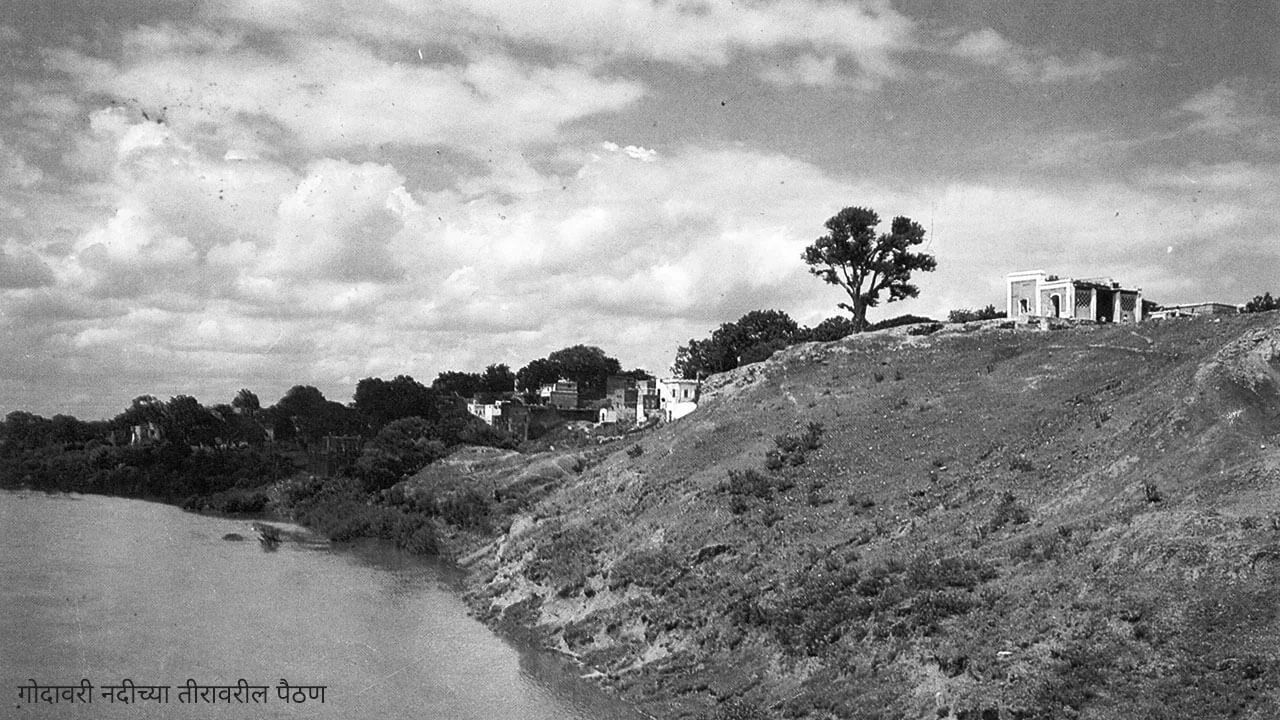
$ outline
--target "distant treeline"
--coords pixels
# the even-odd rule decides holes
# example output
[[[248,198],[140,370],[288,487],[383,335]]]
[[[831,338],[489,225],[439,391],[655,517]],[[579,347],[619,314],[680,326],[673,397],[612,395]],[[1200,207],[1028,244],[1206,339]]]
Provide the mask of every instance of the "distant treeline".
[[[455,394],[427,387],[405,375],[391,380],[368,378],[359,382],[353,403],[346,405],[326,399],[316,387],[293,386],[275,405],[263,408],[253,392],[242,389],[229,404],[206,406],[185,394],[163,401],[147,394],[134,399],[129,407],[111,420],[87,422],[62,414],[48,419],[22,410],[9,413],[0,425],[0,485],[138,497],[190,504],[202,498],[260,487],[296,473],[310,455],[329,452],[326,438],[346,438],[339,473],[357,479],[368,490],[385,488],[461,443],[509,447],[515,441],[466,412],[465,401]],[[235,510],[253,510],[258,501],[233,494]]]

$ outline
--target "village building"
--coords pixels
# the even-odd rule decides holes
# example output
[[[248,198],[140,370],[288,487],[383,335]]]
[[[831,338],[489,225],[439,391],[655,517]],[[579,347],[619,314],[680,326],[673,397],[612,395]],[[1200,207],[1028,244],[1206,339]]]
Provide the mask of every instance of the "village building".
[[[1108,278],[1070,278],[1049,274],[1042,270],[1010,273],[1007,277],[1007,317],[1024,322],[1041,318],[1060,318],[1098,322],[1134,323],[1143,321],[1143,303],[1140,288],[1125,288]]]
[[[606,377],[606,393],[603,406],[599,408],[598,423],[642,423],[660,412],[660,401],[657,381],[653,379],[638,379],[626,376],[613,375]]]
[[[140,445],[155,442],[159,442],[162,438],[162,434],[158,425],[154,422],[149,421],[144,423],[131,426],[129,445]]]
[[[660,409],[664,420],[669,421],[681,418],[696,410],[701,384],[699,380],[693,379],[667,378],[658,381]]]
[[[562,409],[576,409],[578,405],[579,391],[577,382],[561,379],[553,383],[541,386],[539,390],[539,395],[543,400],[543,404]]]
[[[1225,303],[1209,302],[1194,303],[1163,306],[1149,313],[1150,319],[1163,319],[1183,317],[1194,317],[1208,315],[1227,315],[1236,314],[1241,311],[1240,306]]]
[[[473,400],[469,400],[465,406],[468,412],[484,421],[487,425],[494,426],[496,421],[502,414],[502,403],[484,403]]]

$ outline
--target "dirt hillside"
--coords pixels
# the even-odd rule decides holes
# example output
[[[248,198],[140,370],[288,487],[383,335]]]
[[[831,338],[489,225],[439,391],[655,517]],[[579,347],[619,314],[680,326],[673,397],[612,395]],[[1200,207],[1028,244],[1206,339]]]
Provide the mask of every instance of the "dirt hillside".
[[[495,488],[536,477],[547,494],[509,522],[508,533],[470,556],[473,598],[491,620],[531,629],[542,642],[580,658],[586,670],[658,718],[1280,718],[1280,316],[1262,315],[1039,330],[1009,329],[998,322],[946,327],[930,335],[908,328],[789,348],[772,359],[710,379],[698,411],[599,458],[537,457],[541,472],[504,455],[485,481]]]

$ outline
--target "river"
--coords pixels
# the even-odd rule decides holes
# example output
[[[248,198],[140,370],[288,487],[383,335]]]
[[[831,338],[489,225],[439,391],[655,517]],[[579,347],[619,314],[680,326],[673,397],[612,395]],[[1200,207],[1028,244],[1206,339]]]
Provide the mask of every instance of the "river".
[[[444,718],[462,720],[630,720],[641,716],[581,679],[559,659],[511,645],[470,616],[457,594],[454,570],[374,543],[336,549],[321,541],[302,541],[292,535],[273,552],[260,546],[247,521],[194,515],[166,505],[109,497],[0,491],[0,674],[4,685],[0,716],[19,718],[223,718],[229,720],[256,718]],[[44,703],[18,690],[33,680],[41,686],[93,684],[92,703]],[[179,694],[196,699],[200,692],[180,693],[189,678],[201,685],[236,686],[241,679],[268,692],[241,696],[250,702],[221,702],[216,691],[203,694],[216,702],[179,703]],[[104,685],[120,686],[126,678],[139,686],[168,686],[167,701],[117,702]],[[281,680],[293,686],[324,686],[323,704],[312,689],[303,703],[281,700]],[[243,534],[247,542],[224,541],[226,533]]]

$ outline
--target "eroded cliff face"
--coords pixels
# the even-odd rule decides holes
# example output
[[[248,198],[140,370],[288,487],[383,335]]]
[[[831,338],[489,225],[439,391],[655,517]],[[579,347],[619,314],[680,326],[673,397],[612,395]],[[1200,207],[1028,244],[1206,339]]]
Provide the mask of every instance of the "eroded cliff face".
[[[1037,331],[1003,329],[1000,322],[948,327],[932,335],[910,335],[910,328],[797,347],[709,381],[698,411],[598,458],[550,456],[487,476],[496,489],[540,478],[538,502],[516,509],[501,537],[467,554],[473,602],[492,621],[527,629],[543,643],[579,658],[588,672],[658,717],[971,718],[1280,717],[1280,437],[1280,319],[1274,314]]]

